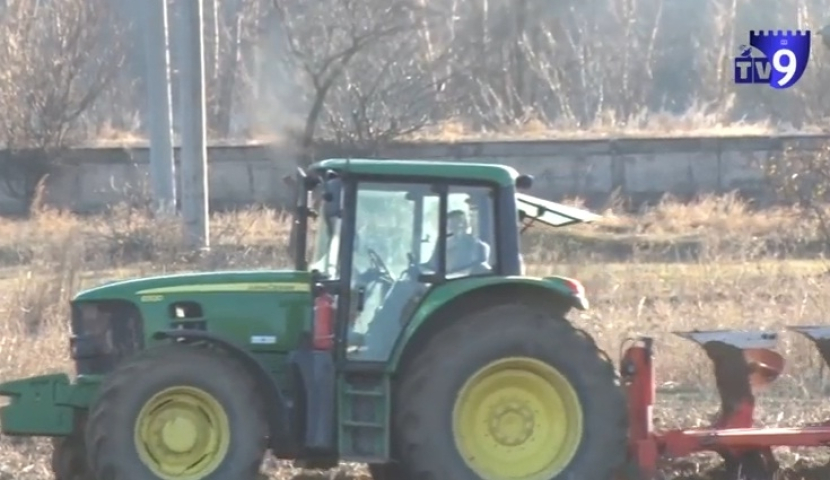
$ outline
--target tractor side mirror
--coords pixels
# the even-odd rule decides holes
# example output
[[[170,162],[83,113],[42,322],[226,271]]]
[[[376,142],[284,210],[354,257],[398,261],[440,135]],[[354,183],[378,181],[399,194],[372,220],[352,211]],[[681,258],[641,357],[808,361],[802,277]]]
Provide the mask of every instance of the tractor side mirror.
[[[529,190],[533,185],[534,177],[530,175],[526,174],[522,174],[517,177],[515,183],[516,188],[520,190]]]
[[[340,217],[341,213],[342,180],[334,175],[333,173],[329,173],[327,178],[324,183],[324,189],[323,198],[324,202],[323,209],[324,215],[327,220],[330,220],[336,217]]]
[[[324,182],[323,203],[322,209],[326,228],[330,238],[334,232],[335,218],[339,218],[341,214],[342,180],[335,176],[334,172],[327,172],[327,177]]]

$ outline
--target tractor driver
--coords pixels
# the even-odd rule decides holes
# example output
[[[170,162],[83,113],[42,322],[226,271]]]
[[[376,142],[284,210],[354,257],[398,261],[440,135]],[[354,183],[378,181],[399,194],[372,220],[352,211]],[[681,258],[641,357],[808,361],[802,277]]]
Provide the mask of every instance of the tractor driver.
[[[490,251],[490,246],[471,233],[471,228],[467,213],[463,210],[457,209],[449,212],[447,216],[446,267],[447,274],[458,273],[467,270],[475,271],[482,268],[489,269],[488,262]],[[427,266],[434,269],[437,264],[437,248],[432,257],[427,263]]]

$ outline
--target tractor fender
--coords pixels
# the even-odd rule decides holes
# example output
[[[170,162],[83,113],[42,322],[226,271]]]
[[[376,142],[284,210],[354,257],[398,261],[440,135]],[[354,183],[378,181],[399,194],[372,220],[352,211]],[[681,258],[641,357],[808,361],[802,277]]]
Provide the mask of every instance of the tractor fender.
[[[471,277],[454,280],[441,284],[430,290],[411,317],[396,342],[387,366],[389,373],[397,371],[407,350],[413,345],[426,338],[436,327],[446,325],[445,321],[432,321],[457,308],[468,311],[472,308],[484,308],[490,305],[521,299],[526,302],[540,304],[548,308],[561,309],[562,316],[573,307],[585,311],[589,306],[582,284],[576,280],[566,277],[557,276],[545,277],[509,276],[505,277]]]
[[[293,447],[291,433],[289,429],[290,407],[285,396],[273,377],[262,363],[254,357],[247,351],[233,343],[212,333],[201,330],[176,329],[155,332],[152,337],[157,340],[167,339],[184,341],[184,343],[205,342],[217,346],[233,358],[241,363],[248,372],[253,376],[265,395],[265,404],[269,406],[268,412],[269,418],[270,445],[271,449],[280,451]]]
[[[295,421],[299,424],[294,434],[304,448],[323,453],[330,453],[334,448],[335,405],[336,399],[334,386],[336,382],[334,360],[330,351],[316,351],[306,347],[289,352],[288,363],[295,375],[294,392],[302,396],[293,399]]]

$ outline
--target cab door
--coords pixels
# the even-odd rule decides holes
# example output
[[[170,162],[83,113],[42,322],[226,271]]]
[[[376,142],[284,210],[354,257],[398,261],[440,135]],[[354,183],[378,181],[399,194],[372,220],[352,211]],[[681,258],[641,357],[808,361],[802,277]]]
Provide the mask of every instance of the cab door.
[[[346,200],[353,208],[345,209],[341,248],[341,290],[349,293],[339,301],[339,337],[345,339],[338,353],[338,445],[341,458],[348,461],[383,464],[389,460],[390,382],[385,366],[404,325],[404,321],[432,285],[429,275],[424,275],[422,248],[425,218],[436,229],[440,215],[440,201],[435,202],[431,209],[424,209],[425,198],[440,199],[442,189],[426,183],[363,180],[347,186]],[[349,278],[348,287],[344,280],[345,275]],[[438,238],[437,231],[430,238]]]

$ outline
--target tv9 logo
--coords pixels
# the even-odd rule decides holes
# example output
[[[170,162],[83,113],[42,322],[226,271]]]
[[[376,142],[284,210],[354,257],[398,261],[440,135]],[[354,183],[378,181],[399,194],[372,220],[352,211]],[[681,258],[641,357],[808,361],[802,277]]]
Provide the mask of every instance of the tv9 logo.
[[[767,84],[776,89],[786,89],[796,84],[805,71],[809,60],[811,40],[810,31],[793,30],[775,32],[771,31],[749,31],[749,46],[741,45],[739,54],[734,60],[735,84]],[[761,53],[753,56],[753,49]]]

